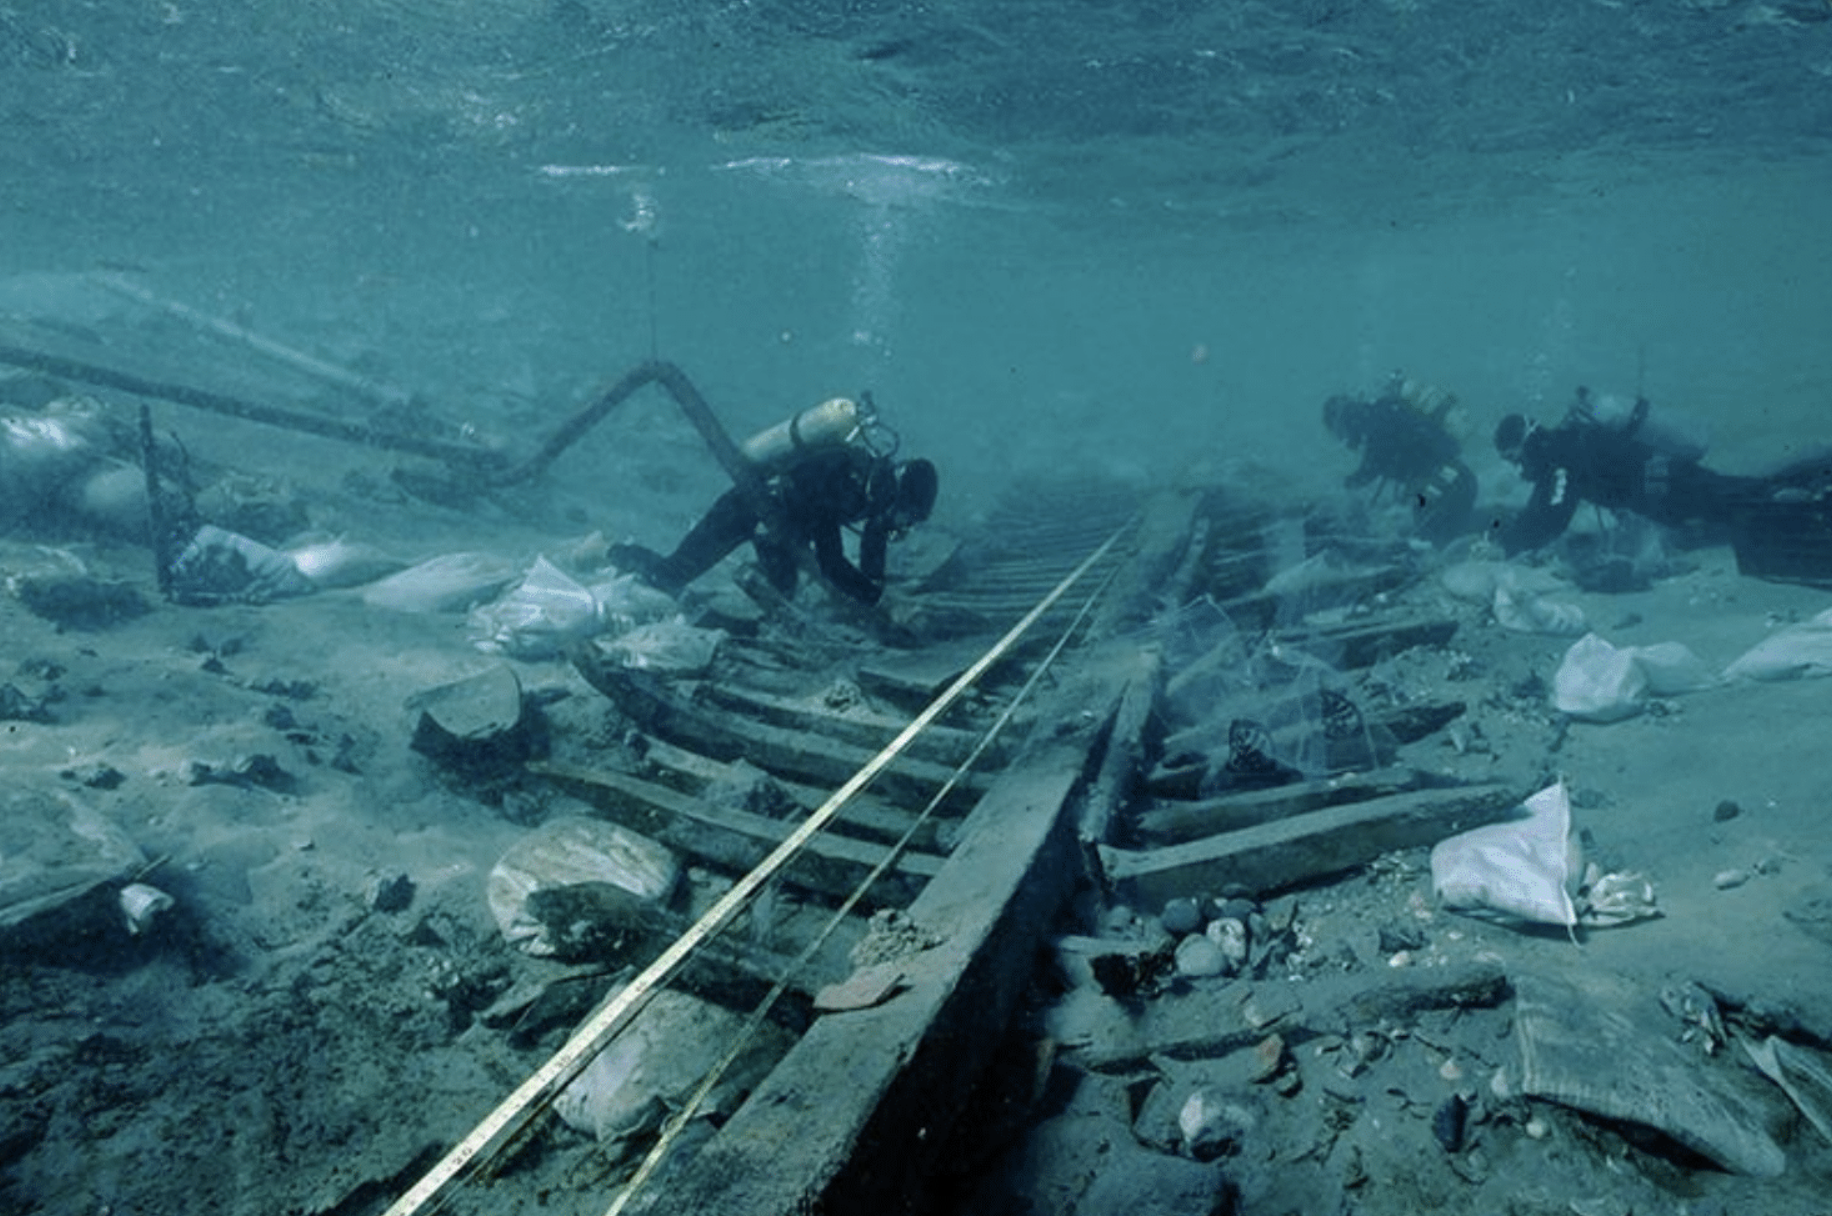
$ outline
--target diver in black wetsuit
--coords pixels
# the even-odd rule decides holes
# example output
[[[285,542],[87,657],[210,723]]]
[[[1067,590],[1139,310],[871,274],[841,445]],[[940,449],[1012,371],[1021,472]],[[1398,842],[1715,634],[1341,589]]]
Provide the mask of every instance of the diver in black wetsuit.
[[[1471,529],[1477,493],[1476,477],[1461,459],[1460,444],[1446,422],[1455,404],[1454,396],[1395,377],[1378,397],[1370,400],[1344,396],[1331,397],[1323,406],[1324,426],[1347,446],[1362,453],[1361,465],[1344,480],[1350,489],[1372,484],[1376,496],[1389,485],[1415,507],[1414,532],[1423,539],[1442,542]]]
[[[860,444],[809,449],[765,483],[780,513],[780,530],[771,533],[738,488],[726,491],[667,557],[633,544],[612,546],[610,560],[670,594],[677,594],[743,543],[751,542],[765,577],[781,594],[792,594],[797,583],[797,546],[811,545],[821,574],[846,595],[870,606],[879,600],[885,583],[888,543],[931,515],[938,491],[937,467],[925,459],[898,461]],[[859,527],[858,561],[856,565],[844,555],[843,528]]]
[[[1509,555],[1551,543],[1566,530],[1580,503],[1629,512],[1669,527],[1695,522],[1733,528],[1748,506],[1767,494],[1764,480],[1718,473],[1701,465],[1703,447],[1662,442],[1648,427],[1649,402],[1639,397],[1625,418],[1614,421],[1599,420],[1587,390],[1579,388],[1577,402],[1558,427],[1543,427],[1517,413],[1503,417],[1495,433],[1496,449],[1534,485],[1527,507],[1500,528],[1499,541]]]

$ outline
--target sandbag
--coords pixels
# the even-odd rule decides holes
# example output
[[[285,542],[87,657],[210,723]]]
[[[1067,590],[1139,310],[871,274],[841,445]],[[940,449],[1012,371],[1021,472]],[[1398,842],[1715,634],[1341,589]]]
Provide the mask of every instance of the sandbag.
[[[1768,681],[1832,675],[1832,609],[1827,609],[1806,622],[1785,627],[1752,647],[1728,666],[1724,671],[1725,678]]]
[[[1514,1020],[1520,1055],[1520,1092],[1604,1117],[1649,1126],[1730,1171],[1761,1177],[1779,1176],[1786,1166],[1785,1155],[1765,1129],[1763,1115],[1750,1096],[1735,1089],[1734,1076],[1710,1057],[1684,1051],[1661,1031],[1658,1001],[1618,977],[1582,970],[1563,977],[1533,974],[1509,975],[1518,1002]]]
[[[533,892],[583,884],[610,884],[653,902],[665,901],[679,882],[682,868],[678,857],[666,846],[611,822],[581,817],[565,817],[550,821],[515,844],[490,872],[487,889],[488,904],[505,939],[532,955],[547,956],[557,952],[544,924],[526,907]]]
[[[623,1031],[554,1098],[553,1110],[569,1126],[607,1142],[626,1140],[658,1127],[664,1108],[678,1108],[730,1048],[747,1019],[739,1014],[681,992],[665,989],[656,993]],[[792,1041],[788,1033],[765,1020],[700,1108],[701,1117],[730,1113],[741,1093],[755,1086]]]
[[[1511,631],[1560,636],[1575,636],[1585,633],[1588,626],[1583,608],[1569,602],[1550,599],[1538,594],[1517,588],[1504,580],[1496,586],[1491,606],[1497,624]]]
[[[695,627],[678,618],[634,627],[601,649],[608,660],[624,668],[682,678],[700,675],[708,669],[726,636],[723,631]]]
[[[0,790],[0,928],[6,928],[73,901],[99,886],[127,876],[145,865],[145,855],[125,832],[77,796],[54,785],[38,785],[15,771]]]
[[[367,586],[361,596],[368,606],[412,613],[462,612],[491,598],[521,572],[508,558],[481,552],[462,552],[435,557]]]
[[[526,660],[546,659],[563,653],[567,647],[589,638],[599,632],[599,606],[592,593],[542,557],[538,557],[517,588],[493,603],[474,609],[469,618],[474,644],[480,649]]]
[[[1524,805],[1529,817],[1475,829],[1439,842],[1431,851],[1430,865],[1435,895],[1447,909],[1470,912],[1495,912],[1530,922],[1574,927],[1579,919],[1573,898],[1584,873],[1582,848],[1571,825],[1569,796],[1561,781],[1528,798]]]
[[[1578,640],[1566,652],[1553,679],[1552,704],[1555,709],[1578,719],[1597,722],[1617,721],[1639,712],[1648,689],[1647,674],[1628,650],[1618,648],[1591,632]]]

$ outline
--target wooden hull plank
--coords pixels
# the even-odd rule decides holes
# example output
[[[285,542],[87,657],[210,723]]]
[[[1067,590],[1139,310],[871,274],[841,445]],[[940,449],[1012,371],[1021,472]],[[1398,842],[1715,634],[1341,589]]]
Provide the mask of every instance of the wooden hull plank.
[[[643,827],[671,846],[739,871],[749,871],[787,837],[795,823],[724,808],[612,770],[598,770],[550,762],[529,764],[530,771],[582,788],[586,793],[615,802],[643,818]],[[882,846],[824,832],[810,840],[803,854],[784,872],[788,882],[843,899],[887,853]],[[944,860],[927,853],[905,852],[881,882],[886,889],[875,893],[879,901],[903,902],[914,895],[919,884],[941,872]]]
[[[1031,976],[1036,948],[1048,920],[1067,898],[1081,869],[1075,836],[1076,796],[1092,751],[1111,723],[1125,683],[1109,678],[1104,689],[1084,689],[1073,710],[1059,704],[1056,712],[1082,724],[1016,759],[969,820],[949,862],[908,911],[911,920],[939,943],[898,961],[908,987],[878,1007],[824,1015],[699,1154],[652,1188],[636,1207],[641,1212],[693,1212],[700,1216],[787,1216],[814,1211],[904,1211],[936,1173],[935,1155],[946,1140],[942,1125],[965,1106],[968,1092],[1003,1041],[1002,1030]]]
[[[1233,884],[1261,893],[1328,876],[1363,865],[1386,852],[1431,844],[1457,832],[1506,819],[1519,802],[1519,793],[1510,785],[1492,783],[1444,790],[1423,790],[1323,809],[1147,852],[1104,847],[1100,852],[1107,880],[1124,898],[1140,909],[1155,910],[1172,898],[1213,896]]]
[[[734,716],[706,709],[663,681],[638,673],[608,670],[590,655],[582,655],[575,663],[582,676],[648,730],[676,744],[728,761],[742,758],[777,775],[837,787],[871,759],[875,751],[783,728],[737,720]],[[882,795],[900,802],[925,803],[951,778],[952,768],[902,756],[881,773],[872,786]],[[966,774],[953,788],[945,805],[962,811],[967,810],[990,785],[988,776],[975,772]]]
[[[737,781],[740,771],[736,764],[716,760],[659,739],[649,739],[643,753],[645,768],[661,778],[657,783],[684,793],[697,794],[716,783]],[[900,841],[915,823],[917,814],[863,793],[845,805],[834,826],[843,832],[888,844]],[[919,851],[940,854],[948,851],[941,841],[959,820],[933,817],[917,828],[910,846]],[[811,810],[823,802],[832,790],[765,775],[806,810]]]
[[[1424,775],[1413,769],[1398,767],[1292,783],[1267,789],[1251,790],[1199,801],[1166,801],[1153,804],[1137,817],[1133,833],[1139,845],[1153,847],[1173,845],[1350,802],[1362,801],[1417,789],[1428,783]]]

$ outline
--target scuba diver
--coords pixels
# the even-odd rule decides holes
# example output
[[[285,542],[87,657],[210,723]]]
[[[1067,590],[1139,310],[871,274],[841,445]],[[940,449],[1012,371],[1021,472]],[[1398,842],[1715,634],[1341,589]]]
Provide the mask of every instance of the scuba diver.
[[[741,449],[765,477],[766,504],[754,504],[738,486],[721,495],[668,556],[633,544],[611,546],[610,561],[674,596],[742,544],[750,541],[764,576],[779,593],[792,595],[797,582],[799,549],[810,546],[820,573],[842,593],[869,606],[877,604],[885,585],[888,544],[930,516],[938,494],[938,471],[930,460],[895,460],[896,436],[878,421],[868,393],[858,402],[835,397],[747,440]],[[858,564],[844,554],[843,528],[858,527]],[[766,519],[757,506],[769,507],[774,518]]]
[[[1414,532],[1423,539],[1441,543],[1471,529],[1477,493],[1476,477],[1461,459],[1460,442],[1448,424],[1457,403],[1454,395],[1394,375],[1379,395],[1371,400],[1339,395],[1327,400],[1322,410],[1325,428],[1352,449],[1362,452],[1361,465],[1344,480],[1350,489],[1372,484],[1375,499],[1389,486],[1414,504]]]
[[[1527,507],[1500,527],[1498,540],[1509,555],[1548,544],[1564,533],[1582,501],[1615,511],[1626,511],[1667,527],[1697,522],[1722,528],[1734,527],[1744,509],[1766,493],[1764,480],[1718,473],[1700,464],[1705,447],[1668,426],[1651,423],[1649,399],[1637,396],[1632,405],[1617,397],[1594,397],[1580,386],[1576,401],[1559,425],[1546,428],[1519,414],[1509,414],[1498,424],[1494,438],[1496,449],[1534,485]]]

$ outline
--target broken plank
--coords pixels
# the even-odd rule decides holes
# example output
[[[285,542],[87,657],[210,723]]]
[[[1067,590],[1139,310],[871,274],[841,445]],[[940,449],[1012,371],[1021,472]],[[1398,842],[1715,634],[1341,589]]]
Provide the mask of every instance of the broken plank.
[[[1443,790],[1414,791],[1315,811],[1154,850],[1100,849],[1106,880],[1135,906],[1155,909],[1171,898],[1208,896],[1233,883],[1254,892],[1266,892],[1325,877],[1362,865],[1387,852],[1431,844],[1454,833],[1505,819],[1521,800],[1516,788],[1498,782]]]
[[[805,810],[812,810],[828,797],[830,790],[778,778],[741,762],[719,761],[659,739],[647,738],[643,750],[644,771],[662,779],[658,782],[685,794],[703,796],[708,788],[720,783],[739,784],[750,774],[772,782]],[[916,814],[864,793],[853,798],[839,813],[834,826],[851,834],[893,844],[915,829],[909,845],[916,850],[933,853],[946,853],[942,838],[959,820],[933,816],[919,825]]]
[[[906,721],[880,714],[861,704],[833,708],[810,704],[806,697],[787,696],[738,687],[725,682],[709,682],[701,686],[697,697],[702,705],[742,715],[747,720],[876,750],[884,746],[903,729]],[[978,733],[934,723],[912,741],[906,754],[949,766],[960,765],[979,743]],[[979,763],[990,768],[1003,763],[1005,748],[996,745],[980,757]],[[857,700],[857,690],[850,695]]]
[[[736,870],[749,870],[792,833],[797,824],[724,808],[618,772],[550,762],[533,762],[527,769],[578,788],[598,801],[641,817],[641,826],[671,846]],[[787,881],[842,899],[885,857],[887,849],[867,842],[825,833],[812,837],[804,851],[785,871]],[[918,885],[941,871],[942,860],[926,853],[904,852],[880,882],[879,899],[900,903],[913,896]]]
[[[1427,615],[1388,615],[1371,618],[1358,618],[1345,624],[1303,629],[1277,630],[1273,634],[1279,644],[1298,647],[1328,661],[1342,670],[1361,669],[1413,647],[1447,644],[1460,625],[1456,618]]]
[[[1417,789],[1431,783],[1425,774],[1406,767],[1389,767],[1373,771],[1305,781],[1263,789],[1249,790],[1194,802],[1173,800],[1155,803],[1136,816],[1133,834],[1136,845],[1160,848],[1350,802],[1359,802]]]
[[[1105,998],[1061,1006],[1052,1016],[1047,1028],[1061,1046],[1067,1063],[1091,1071],[1124,1072],[1147,1064],[1154,1056],[1184,1059],[1212,1058],[1255,1043],[1277,1031],[1292,1045],[1326,1034],[1342,1034],[1362,1026],[1411,1022],[1421,1010],[1449,1008],[1491,1008],[1503,1002],[1511,990],[1499,963],[1469,963],[1374,974],[1366,970],[1291,983],[1283,980],[1199,985],[1187,992],[1168,994],[1148,1002],[1134,1016],[1117,1016],[1115,1002]]]
[[[677,687],[647,674],[614,668],[593,648],[575,654],[575,667],[584,678],[645,729],[682,746],[728,761],[741,757],[774,774],[817,784],[839,786],[872,758],[872,750],[779,727],[756,723],[697,704],[690,693],[696,687],[691,681]],[[873,788],[893,800],[923,804],[945,787],[954,774],[950,767],[901,756],[878,774]],[[965,811],[991,783],[984,773],[968,772],[954,784],[944,805]]]

